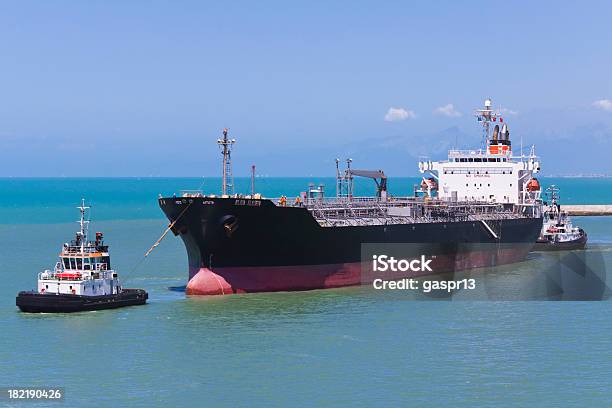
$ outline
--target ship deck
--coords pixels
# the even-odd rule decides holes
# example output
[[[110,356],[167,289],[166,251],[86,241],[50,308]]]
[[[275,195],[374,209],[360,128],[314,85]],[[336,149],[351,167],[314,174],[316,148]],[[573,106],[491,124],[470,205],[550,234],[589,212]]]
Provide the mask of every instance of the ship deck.
[[[249,195],[236,195],[234,196],[224,196],[220,198],[235,198],[268,201],[279,207],[296,208],[306,208],[321,226],[326,227],[431,223],[436,222],[477,221],[529,218],[540,216],[541,212],[541,203],[537,201],[520,205],[474,201],[469,202],[428,199],[421,197],[389,197],[385,199],[374,197],[320,197],[308,198],[304,201],[294,202],[279,198],[265,198],[258,195],[253,198]],[[182,191],[182,197],[208,197],[198,191]]]
[[[520,212],[518,207],[496,203],[476,202],[453,202],[438,200],[427,200],[411,197],[396,197],[385,200],[371,197],[354,197],[350,199],[346,198],[312,199],[308,200],[302,205],[308,209],[320,225],[326,227],[372,225],[409,224],[439,222],[468,221],[497,220],[505,219],[528,218],[531,211],[524,213]]]

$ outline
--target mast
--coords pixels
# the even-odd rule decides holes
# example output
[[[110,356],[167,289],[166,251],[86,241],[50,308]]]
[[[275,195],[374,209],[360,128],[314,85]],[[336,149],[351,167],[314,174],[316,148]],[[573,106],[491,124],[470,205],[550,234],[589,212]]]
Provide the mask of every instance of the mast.
[[[80,219],[78,222],[80,226],[80,230],[77,234],[77,238],[78,240],[77,245],[80,244],[81,252],[83,252],[86,241],[87,243],[87,239],[89,220],[85,220],[85,211],[91,207],[85,206],[85,201],[83,197],[81,206],[77,207],[80,211]]]
[[[350,158],[346,159],[347,169],[345,173],[347,178],[347,195],[349,200],[351,200],[353,195],[353,178],[351,174],[351,164],[352,160],[353,159]]]
[[[340,159],[336,157],[335,163],[336,161],[336,197],[340,197],[342,193],[342,181],[339,166]]]
[[[254,194],[255,188],[255,176],[256,166],[253,164],[251,167],[251,197],[253,197],[255,193]]]
[[[223,139],[218,139],[217,144],[221,147],[223,158],[222,186],[222,195],[233,194],[233,179],[231,161],[231,151],[233,144],[237,141],[234,139],[228,139],[228,128],[223,128]]]
[[[496,122],[499,115],[500,114],[492,109],[492,100],[489,98],[487,98],[484,103],[484,108],[475,110],[474,115],[477,118],[478,122],[481,122],[483,127],[483,145],[485,150],[488,146],[490,133],[490,128],[491,122]]]

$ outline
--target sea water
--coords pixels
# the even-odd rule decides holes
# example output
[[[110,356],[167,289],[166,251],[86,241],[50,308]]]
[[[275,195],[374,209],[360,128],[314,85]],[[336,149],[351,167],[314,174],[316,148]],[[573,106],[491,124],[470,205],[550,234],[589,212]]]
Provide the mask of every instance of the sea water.
[[[142,256],[168,225],[156,203],[156,196],[200,187],[216,193],[217,179],[4,179],[0,180],[0,387],[65,387],[65,402],[48,406],[156,407],[181,406],[363,406],[428,406],[451,407],[496,406],[610,406],[609,386],[612,380],[611,305],[609,301],[551,301],[548,292],[550,277],[541,274],[542,255],[532,254],[528,260],[500,271],[473,273],[486,295],[446,297],[441,301],[405,292],[381,292],[365,287],[299,292],[238,295],[222,297],[188,297],[170,287],[185,286],[187,275],[186,253],[180,240],[170,234],[144,262]],[[15,307],[16,292],[35,288],[37,272],[54,266],[62,243],[70,239],[78,227],[76,206],[83,195],[92,205],[92,231],[103,231],[111,252],[113,265],[119,272],[125,287],[145,288],[151,297],[146,306],[72,314],[22,314]],[[544,186],[553,183],[561,186],[562,203],[612,203],[612,179],[544,179]],[[611,265],[612,217],[574,217],[574,223],[584,228],[605,265]],[[256,179],[256,189],[268,196],[298,195],[311,179]],[[389,186],[409,194],[418,179],[392,179]],[[330,192],[334,193],[334,179],[316,179]],[[237,187],[248,193],[251,180],[237,179]],[[366,194],[372,185],[364,183],[357,186]],[[609,281],[607,266],[601,279]]]

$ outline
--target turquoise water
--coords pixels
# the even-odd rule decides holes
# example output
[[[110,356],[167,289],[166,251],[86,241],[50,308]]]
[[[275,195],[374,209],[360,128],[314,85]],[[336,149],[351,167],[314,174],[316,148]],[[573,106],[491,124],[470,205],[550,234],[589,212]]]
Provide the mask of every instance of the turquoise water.
[[[491,274],[473,274],[485,286],[491,300],[469,301],[420,301],[405,293],[378,293],[366,287],[304,292],[242,295],[207,298],[191,298],[167,288],[186,284],[186,255],[180,240],[170,235],[142,264],[142,256],[167,225],[156,205],[157,193],[169,194],[182,188],[197,188],[201,180],[195,179],[0,179],[0,324],[2,328],[0,354],[0,386],[61,386],[66,388],[66,402],[49,406],[154,407],[183,406],[307,406],[436,406],[440,407],[509,406],[611,406],[609,387],[612,380],[612,318],[610,302],[553,302],[535,289],[528,297],[524,294],[545,278],[535,266],[543,257],[535,254],[527,261]],[[148,306],[70,315],[28,315],[17,312],[13,298],[19,290],[34,288],[36,272],[53,265],[61,244],[76,231],[74,207],[83,194],[94,203],[92,229],[104,231],[112,252],[113,262],[123,278],[125,286],[145,288],[151,294]],[[594,190],[582,192],[585,180],[562,179],[554,181],[566,191],[565,202],[587,195],[583,203],[612,202],[612,180],[586,180]],[[612,217],[575,217],[575,223],[585,228],[595,246],[603,248],[603,261],[611,266]],[[286,190],[299,192],[308,179],[260,179],[257,184],[266,195],[275,196]],[[527,298],[532,301],[500,301]]]
[[[155,199],[161,194],[165,196],[185,190],[193,190],[200,189],[208,193],[219,194],[220,178],[95,178],[91,179],[65,178],[0,178],[0,224],[66,222],[74,220],[74,207],[83,196],[93,205],[92,216],[97,220],[123,220],[163,218]],[[561,189],[561,201],[566,204],[612,204],[612,179],[602,178],[543,178],[542,183],[544,188],[552,184],[558,185]],[[314,182],[317,186],[324,183],[327,193],[335,196],[335,178],[261,178],[257,177],[256,182],[256,191],[267,197],[278,197],[282,194],[293,197],[306,190],[309,182]],[[414,185],[419,182],[420,178],[390,178],[389,183],[389,191],[395,195],[412,195]],[[374,195],[374,184],[371,180],[357,178],[355,182],[356,195]],[[235,178],[236,192],[250,193],[250,178]]]

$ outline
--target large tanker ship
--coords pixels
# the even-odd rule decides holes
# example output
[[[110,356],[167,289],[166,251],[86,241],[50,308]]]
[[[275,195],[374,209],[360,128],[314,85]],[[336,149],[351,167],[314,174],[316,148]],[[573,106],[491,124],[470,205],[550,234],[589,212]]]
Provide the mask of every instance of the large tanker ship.
[[[517,262],[524,259],[538,238],[542,226],[541,205],[538,189],[534,189],[533,174],[539,171],[539,163],[533,151],[529,156],[512,156],[508,127],[496,125],[503,120],[487,100],[484,108],[476,111],[477,119],[483,124],[485,144],[484,149],[469,151],[450,151],[448,160],[438,162],[424,161],[420,163],[420,171],[427,174],[413,197],[395,197],[389,193],[385,172],[352,169],[349,164],[343,172],[336,166],[337,182],[335,197],[326,197],[323,188],[312,186],[293,202],[283,196],[278,199],[264,198],[252,191],[249,195],[232,194],[230,147],[236,142],[226,134],[217,141],[223,152],[222,196],[209,195],[199,192],[188,192],[172,197],[160,197],[159,205],[170,221],[170,229],[183,240],[187,250],[189,269],[188,294],[214,295],[270,291],[306,290],[356,285],[371,282],[374,276],[369,269],[371,259],[364,259],[364,244],[377,245],[383,252],[387,245],[401,244],[411,252],[402,254],[407,258],[427,255],[435,260],[435,273]],[[353,196],[353,178],[361,176],[376,180],[376,194],[370,198]],[[387,276],[394,279],[430,274],[430,269],[391,273]]]

